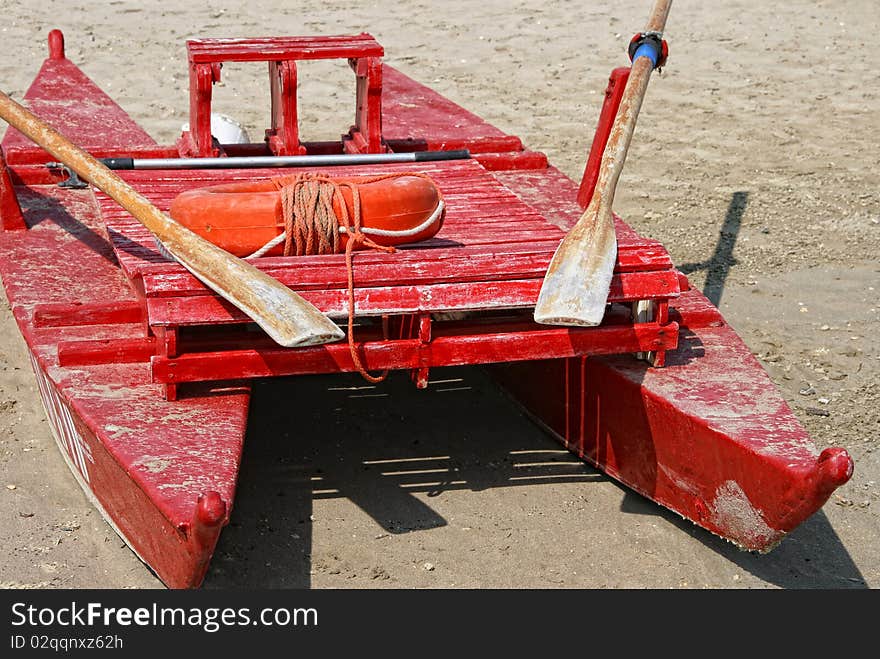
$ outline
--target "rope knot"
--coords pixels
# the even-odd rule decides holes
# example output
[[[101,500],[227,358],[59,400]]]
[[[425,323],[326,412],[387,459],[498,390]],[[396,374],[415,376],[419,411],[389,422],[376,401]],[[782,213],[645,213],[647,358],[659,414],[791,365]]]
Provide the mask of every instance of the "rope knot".
[[[369,238],[362,230],[362,215],[359,185],[405,176],[427,176],[424,174],[407,172],[367,177],[359,177],[358,181],[339,180],[322,173],[307,173],[294,176],[271,179],[281,196],[281,223],[284,227],[284,232],[264,249],[284,241],[283,255],[298,255],[332,254],[342,252],[340,234],[345,234],[344,250],[348,277],[348,341],[353,362],[359,373],[370,383],[379,383],[387,377],[388,369],[379,376],[372,376],[366,371],[354,341],[354,325],[355,309],[353,251],[362,246],[387,253],[395,253],[395,247],[381,245]],[[351,196],[351,214],[342,189],[347,189]],[[383,322],[383,336],[387,339],[387,323]]]

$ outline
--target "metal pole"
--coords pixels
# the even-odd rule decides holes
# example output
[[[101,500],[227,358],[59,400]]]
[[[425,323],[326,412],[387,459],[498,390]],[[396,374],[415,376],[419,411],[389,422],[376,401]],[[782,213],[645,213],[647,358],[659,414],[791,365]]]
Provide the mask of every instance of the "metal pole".
[[[452,150],[397,153],[361,154],[338,154],[287,156],[255,156],[233,157],[138,159],[125,157],[99,159],[104,165],[113,170],[200,169],[282,167],[315,167],[415,162],[467,159],[471,157],[468,150]],[[46,163],[51,167],[57,167],[59,163]]]

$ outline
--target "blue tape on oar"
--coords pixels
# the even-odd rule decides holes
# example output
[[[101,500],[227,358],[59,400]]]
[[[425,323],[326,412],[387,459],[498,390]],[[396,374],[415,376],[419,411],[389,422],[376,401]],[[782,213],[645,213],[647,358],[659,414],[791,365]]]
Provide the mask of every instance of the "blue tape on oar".
[[[642,43],[635,52],[632,59],[633,63],[640,57],[647,57],[651,60],[653,68],[656,68],[660,54],[656,46],[650,42]]]
[[[652,63],[652,67],[656,69],[664,65],[668,55],[668,48],[666,43],[659,32],[637,33],[630,42],[627,51],[632,63],[639,57],[647,57]]]

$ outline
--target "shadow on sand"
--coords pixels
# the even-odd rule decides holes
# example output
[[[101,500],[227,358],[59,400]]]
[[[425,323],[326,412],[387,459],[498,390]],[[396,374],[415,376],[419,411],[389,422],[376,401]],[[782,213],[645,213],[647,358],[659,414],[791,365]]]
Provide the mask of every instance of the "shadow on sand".
[[[498,487],[607,480],[605,476],[582,463],[531,424],[479,369],[437,369],[429,391],[417,391],[405,372],[396,372],[376,388],[354,375],[303,377],[256,383],[236,503],[229,527],[223,531],[205,587],[310,587],[313,500],[346,496],[390,534],[442,527],[448,522],[413,493],[426,493],[428,498],[456,488],[475,491]],[[293,408],[306,412],[301,417],[291,412]],[[545,439],[534,446],[534,436]]]
[[[706,279],[703,291],[704,295],[711,301],[714,306],[719,307],[728,274],[732,266],[736,265],[736,260],[733,253],[740,229],[742,220],[748,201],[748,192],[738,191],[733,193],[722,225],[714,251],[711,257],[703,262],[682,264],[679,269],[686,275],[702,270],[706,270]]]
[[[319,498],[347,497],[391,535],[445,526],[448,522],[414,493],[433,495],[455,489],[477,491],[492,488],[572,482],[608,482],[608,477],[575,459],[525,417],[481,369],[436,369],[430,390],[417,392],[405,373],[395,373],[379,387],[369,386],[356,375],[303,377],[256,383],[237,498],[230,525],[224,530],[204,585],[208,588],[239,587],[302,588],[311,587],[313,502]],[[840,588],[865,587],[861,575],[821,511],[766,556],[746,553],[621,486],[624,513],[660,516],[748,572],[781,587]]]

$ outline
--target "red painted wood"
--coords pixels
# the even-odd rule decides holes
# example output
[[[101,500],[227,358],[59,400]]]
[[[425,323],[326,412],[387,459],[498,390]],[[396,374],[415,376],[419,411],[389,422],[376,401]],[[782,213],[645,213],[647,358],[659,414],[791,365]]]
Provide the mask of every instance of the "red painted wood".
[[[189,130],[183,132],[178,141],[178,146],[181,156],[206,157],[215,157],[219,155],[219,147],[215,145],[211,134],[210,123],[211,105],[213,86],[220,78],[220,65],[214,64],[198,64],[190,63],[189,70]]]
[[[198,586],[212,550],[210,542],[194,546],[190,535],[199,495],[216,490],[226,502],[232,499],[247,415],[248,389],[192,389],[186,401],[172,405],[162,400],[158,386],[150,384],[147,364],[110,364],[91,366],[62,366],[58,361],[59,346],[100,339],[116,340],[128,336],[140,326],[125,323],[90,325],[46,323],[61,307],[101,309],[109,299],[134,309],[138,303],[112,257],[110,246],[98,247],[101,229],[97,208],[79,201],[83,194],[49,188],[45,197],[24,196],[24,213],[34,218],[39,230],[22,231],[14,241],[0,236],[0,273],[15,316],[45,384],[44,401],[69,441],[60,447],[66,456],[77,455],[69,440],[89,448],[81,462],[89,478],[73,466],[83,484],[133,548],[143,557],[167,584],[176,588]],[[81,240],[71,239],[69,214],[74,212]],[[53,305],[42,307],[43,324],[38,328],[33,315],[46,303]],[[87,321],[120,320],[89,315]],[[204,539],[219,535],[219,524]]]
[[[408,143],[418,144],[421,148],[404,150],[446,150],[467,148],[473,153],[523,151],[523,145],[519,138],[508,135],[471,112],[466,110],[433,90],[415,81],[396,69],[386,64],[384,68],[383,121],[383,135],[390,144]]]
[[[129,146],[121,148],[112,144],[105,145],[93,145],[87,148],[88,152],[96,158],[113,157],[158,158],[169,158],[178,156],[175,147],[154,145]],[[31,143],[27,145],[12,146],[6,149],[7,161],[14,166],[17,172],[23,169],[22,165],[43,165],[48,161],[56,160],[49,154]]]
[[[444,194],[448,207],[446,223],[437,240],[446,247],[425,250],[420,244],[392,255],[365,253],[356,255],[356,310],[358,315],[409,314],[440,311],[527,308],[534,304],[546,267],[563,233],[473,161],[431,164],[429,170]],[[152,247],[153,236],[102,199],[106,221],[113,230],[118,257],[126,271],[140,282],[148,301],[149,323],[154,327],[246,323],[249,319],[220,299],[178,266],[164,261]],[[274,277],[298,291],[332,317],[344,317],[348,312],[347,277],[342,255],[313,257],[257,259],[256,264]],[[678,281],[665,251],[659,245],[641,240],[621,243],[619,273],[612,282],[611,301],[628,301],[676,296]],[[160,207],[167,207],[176,194],[191,186],[241,178],[241,171],[187,172],[182,176],[137,172],[125,175]],[[485,342],[471,357],[478,363],[491,353],[493,347]],[[427,378],[425,367],[414,367],[417,382]],[[231,357],[230,370],[239,372]],[[330,372],[342,368],[334,361]],[[408,368],[406,360],[395,367]],[[172,399],[175,393],[170,388],[166,393]]]
[[[512,242],[532,242],[539,238],[538,231],[547,239],[561,239],[562,233],[519,200],[474,161],[451,161],[447,163],[425,163],[426,167],[392,166],[353,168],[333,168],[340,176],[353,175],[357,172],[376,174],[417,170],[431,175],[442,191],[447,202],[447,219],[438,237],[465,243],[469,241],[486,241],[486,234],[492,237],[483,225],[492,222],[502,222],[510,228],[502,230],[505,240]],[[149,263],[164,261],[157,253],[153,239],[147,231],[123,212],[116,204],[103,195],[99,195],[107,224],[117,233],[125,248],[116,251],[125,270],[134,278],[148,271]],[[227,181],[240,180],[249,174],[240,170],[182,172],[180,176],[150,172],[126,172],[124,177],[160,208],[166,209],[174,197],[185,189]],[[272,171],[258,170],[249,175],[261,178],[283,175],[290,170]],[[475,179],[476,187],[468,187],[468,179]]]
[[[424,347],[432,342],[432,330],[433,322],[430,314],[420,314],[418,317],[417,336],[420,343]],[[429,383],[430,367],[423,365],[418,368],[412,369],[410,373],[412,381],[418,389],[426,389]],[[414,321],[415,316],[410,316]]]
[[[372,315],[454,311],[482,311],[533,307],[542,283],[541,279],[474,282],[461,282],[449,284],[381,286],[355,289],[355,306],[358,315]],[[147,305],[150,325],[176,324],[183,325],[202,325],[249,322],[242,312],[216,296],[147,298]],[[609,302],[630,302],[662,296],[673,296],[677,291],[677,279],[672,271],[652,273],[625,273],[612,278]],[[346,289],[298,290],[303,297],[332,318],[343,319],[348,313],[348,294]]]
[[[71,302],[36,304],[33,308],[32,322],[36,328],[131,323],[143,322],[145,317],[143,305],[137,301],[121,301],[109,302],[105,301],[89,302],[75,301]]]
[[[485,266],[483,280],[518,277],[523,272],[517,264],[525,258],[520,255],[523,247],[542,246],[543,258],[535,256],[529,274],[540,276],[563,233],[524,203],[472,161],[425,168],[437,181],[448,203],[447,219],[437,241],[421,244],[415,249],[401,250],[393,256],[360,254],[356,257],[359,285],[368,286],[389,281],[388,274],[398,267],[403,268],[401,280],[415,281],[446,268],[449,273],[461,272],[463,280],[471,280],[479,270],[467,266],[466,260],[477,259]],[[118,237],[117,255],[128,275],[137,278],[166,272],[183,273],[181,267],[170,264],[158,254],[151,235],[107,198],[100,196],[107,223]],[[178,178],[144,172],[128,172],[125,177],[161,208],[167,207],[176,194],[190,186],[237,180],[244,176],[240,171],[220,172],[187,172]],[[285,261],[289,276],[270,259],[257,259],[258,267],[267,267],[260,262],[272,263],[271,274],[292,286],[320,286],[324,281],[337,282],[343,274],[341,257],[311,257]],[[670,268],[670,264],[664,250],[655,242],[630,243],[625,235],[621,238],[620,269],[626,271]],[[436,250],[427,251],[417,248],[444,245],[443,241],[450,241],[468,248],[455,263],[447,262],[447,255]],[[184,274],[184,279],[177,278],[170,284],[191,287],[195,281]],[[467,194],[468,181],[480,176],[482,185]],[[325,264],[331,268],[324,272],[317,271],[312,264]],[[351,168],[341,168],[340,175],[350,174]],[[479,245],[484,247],[483,258],[478,257]],[[389,171],[388,166],[373,171]],[[385,267],[372,267],[377,262]],[[408,169],[400,166],[397,171]]]
[[[57,344],[59,366],[85,366],[105,364],[117,364],[147,362],[156,350],[156,340],[152,337],[136,337],[96,340],[62,341]]]
[[[548,165],[547,157],[544,153],[525,150],[526,151],[499,153],[475,153],[474,158],[489,171],[526,170],[544,170]]]
[[[269,148],[276,155],[302,155],[307,150],[299,141],[297,101],[297,60],[332,59],[348,59],[356,75],[356,100],[355,123],[343,145],[345,151],[351,153],[383,153],[381,129],[382,69],[381,58],[384,50],[369,34],[363,33],[358,35],[323,37],[281,37],[246,39],[199,39],[186,41],[190,73],[190,130],[183,133],[178,143],[182,155],[203,156],[217,155],[220,147],[213,142],[210,130],[210,120],[213,83],[219,82],[222,63],[232,61],[267,61],[269,66],[271,105],[271,124],[265,133]]]
[[[831,491],[847,479],[853,462],[838,449],[817,450],[756,359],[726,323],[705,322],[713,306],[698,291],[687,291],[677,302],[681,323],[679,349],[667,353],[667,364],[661,370],[624,356],[522,363],[493,367],[493,373],[531,412],[543,420],[571,450],[636,491],[745,548],[766,551],[827,501]]]
[[[68,59],[48,57],[44,62],[36,78],[23,97],[30,110],[42,118],[76,144],[89,150],[93,146],[109,147],[121,150],[137,146],[155,146],[155,141],[141,128],[108,96]],[[33,142],[13,128],[8,128],[2,142],[3,148],[8,151],[19,147],[42,152]]]
[[[215,491],[225,502],[232,502],[249,402],[249,387],[191,387],[187,400],[169,404],[161,398],[161,387],[150,382],[146,363],[63,366],[58,362],[59,347],[85,341],[119,341],[145,333],[136,293],[120,270],[91,190],[71,191],[43,185],[22,186],[14,184],[29,231],[0,232],[0,275],[17,322],[32,355],[49,422],[61,433],[59,446],[83,487],[139,555],[173,588],[199,585],[225,517],[217,521],[199,514],[199,497]],[[69,61],[56,59],[44,65],[30,92],[42,117],[93,149],[126,150],[154,145],[150,138]],[[5,139],[24,160],[46,155],[9,132]],[[77,115],[78,100],[89,110]],[[84,121],[99,125],[93,133]]]
[[[621,67],[613,70],[610,76],[599,118],[598,123],[578,192],[577,198],[579,205],[583,208],[587,207],[592,196],[598,179],[602,156],[616,116],[630,72],[629,68]]]
[[[436,177],[450,206],[445,234],[390,256],[360,252],[356,257],[358,314],[398,313],[389,319],[392,340],[382,340],[377,324],[359,317],[356,331],[369,369],[411,368],[419,385],[432,365],[506,363],[492,368],[514,394],[574,452],[648,497],[746,548],[765,550],[818,509],[851,474],[852,460],[840,448],[817,451],[758,363],[715,308],[672,268],[663,246],[639,236],[618,217],[619,263],[612,294],[619,300],[658,299],[658,322],[631,326],[628,306],[612,304],[600,328],[562,329],[534,325],[528,313],[540,283],[540,266],[580,213],[576,185],[554,168],[490,171],[473,161],[420,168]],[[9,134],[5,139],[9,178],[29,230],[0,232],[0,276],[33,360],[38,383],[62,452],[86,491],[128,542],[172,588],[199,585],[233,501],[250,390],[244,377],[354,369],[346,343],[296,350],[278,348],[260,332],[250,332],[245,318],[201,289],[180,267],[151,253],[155,244],[114,206],[91,192],[58,189],[40,169],[46,154]],[[383,95],[385,136],[409,147],[463,144],[511,168],[530,156],[506,134],[386,66]],[[31,88],[35,104],[51,124],[65,125],[92,150],[159,149],[66,58],[57,33],[50,57]],[[302,259],[261,259],[262,266],[342,316],[347,309],[337,256]],[[130,181],[165,208],[176,192],[195,186],[281,173],[264,171],[130,173]],[[521,304],[522,310],[449,321],[428,311],[483,310]],[[601,356],[610,353],[655,352],[668,365],[658,370],[625,354]],[[89,133],[79,101],[95,102],[100,129]],[[265,58],[267,45],[254,42],[242,56]],[[332,39],[308,56],[334,52]],[[191,381],[224,378],[212,386]]]
[[[382,140],[382,96],[383,64],[380,58],[369,57],[348,60],[356,76],[356,97],[355,124],[350,128],[349,135],[343,139],[343,150],[347,153],[384,153],[387,149]]]
[[[174,432],[149,405],[144,406],[132,389],[123,386],[126,397],[117,396],[125,408],[122,415],[92,399],[84,410],[81,406],[87,395],[57,387],[49,377],[43,364],[34,359],[35,372],[49,421],[61,452],[80,484],[100,511],[138,556],[145,560],[166,585],[172,588],[194,588],[202,582],[226,516],[213,519],[201,512],[200,495],[188,501],[194,474],[199,480],[196,464],[181,465],[186,477],[173,474],[172,463],[191,462],[187,452],[204,450],[203,446],[192,446],[189,441],[190,433],[184,430],[181,444],[172,450]],[[183,504],[180,516],[166,514],[161,505],[170,492]],[[115,450],[119,436],[135,445],[136,459],[120,457]],[[160,422],[155,428],[133,420],[131,405],[146,419]],[[222,494],[213,490],[206,491],[225,503],[234,490],[224,486]],[[217,458],[209,469],[216,469],[223,461],[221,442]],[[177,414],[192,415],[193,409],[183,409]],[[213,430],[222,437],[223,428],[221,424]],[[151,440],[154,446],[144,450]],[[76,400],[68,399],[72,392]]]
[[[156,338],[156,347],[155,354],[161,357],[177,357],[179,354],[179,342],[180,334],[178,325],[174,324],[159,326],[154,325],[151,328]],[[163,386],[163,397],[169,401],[174,401],[178,399],[178,390],[176,384],[166,383]]]
[[[363,33],[356,35],[340,35],[313,37],[277,37],[234,39],[191,39],[186,42],[189,61],[195,63],[204,63],[238,61],[268,61],[376,57],[381,57],[385,54],[382,47],[370,34]]]
[[[367,370],[406,369],[528,360],[591,354],[600,354],[674,348],[677,338],[677,324],[664,327],[646,323],[637,325],[604,327],[593,329],[546,329],[514,333],[503,332],[445,336],[438,328],[429,344],[418,339],[365,341],[358,346]],[[356,371],[347,342],[310,348],[222,351],[207,353],[187,353],[176,358],[152,357],[152,375],[155,382],[195,382],[199,381]]]
[[[542,277],[559,240],[529,244],[517,243],[495,251],[480,246],[431,250],[430,258],[418,250],[402,250],[391,257],[375,252],[365,252],[356,256],[356,276],[359,287],[393,284],[398,281],[413,284],[429,284],[453,281],[464,282]],[[293,265],[285,258],[259,259],[256,264],[258,268],[296,290],[342,288],[348,284],[342,256],[298,257]],[[146,297],[178,297],[214,294],[189,273],[176,271],[144,275],[143,281]],[[622,248],[618,254],[618,273],[652,272],[670,269],[671,263],[665,250]],[[675,275],[664,275],[664,291],[668,292]]]
[[[497,137],[455,138],[451,137],[431,138],[386,139],[385,143],[391,151],[398,153],[406,153],[422,151],[435,151],[468,149],[472,155],[480,156],[484,154],[507,154],[514,155],[523,151],[523,146],[520,138],[502,134]],[[531,159],[538,152],[528,152]],[[388,71],[390,67],[384,64],[384,70]],[[384,115],[388,115],[387,110]]]
[[[515,192],[520,199],[542,215],[551,223],[565,231],[569,230],[583,214],[583,209],[577,201],[578,187],[567,177],[551,165],[546,171],[516,171],[494,172],[494,176],[502,183]],[[655,240],[644,238],[637,233],[619,217],[615,215],[615,225],[619,249],[647,247],[665,249]]]
[[[99,247],[101,227],[97,206],[80,201],[91,196],[89,191],[66,191],[48,187],[41,198],[22,197],[26,216],[40,211],[39,230],[17,232],[14,240],[0,234],[0,273],[15,316],[30,349],[72,410],[98,437],[110,456],[134,474],[154,505],[176,526],[190,523],[198,496],[209,490],[219,491],[225,500],[231,500],[246,418],[248,397],[246,390],[230,391],[228,395],[205,391],[173,407],[161,400],[159,388],[149,382],[148,368],[144,363],[67,367],[58,364],[58,346],[68,342],[131,339],[142,325],[134,323],[60,325],[54,322],[37,327],[34,314],[55,311],[66,305],[94,311],[106,306],[108,299],[130,309],[137,308],[137,298],[113,259],[109,244]],[[82,240],[71,239],[68,216],[74,212]],[[147,455],[175,463],[156,471]],[[217,424],[210,434],[212,452],[204,451],[205,429]],[[185,445],[189,454],[183,465],[176,454]],[[193,480],[190,469],[206,475]],[[104,320],[120,320],[106,315]],[[92,315],[87,320],[102,320]]]
[[[5,159],[3,147],[0,145],[0,230],[6,231],[15,230],[22,230],[26,228],[11,176]]]
[[[64,37],[61,31],[62,30],[54,29],[48,33],[48,39],[49,59],[56,60],[60,60],[65,59]]]
[[[266,138],[270,149],[273,154],[278,156],[295,155],[301,155],[305,153],[305,148],[300,144],[298,126],[297,95],[297,70],[295,61],[289,60],[269,62],[271,122],[270,127],[266,132]]]

